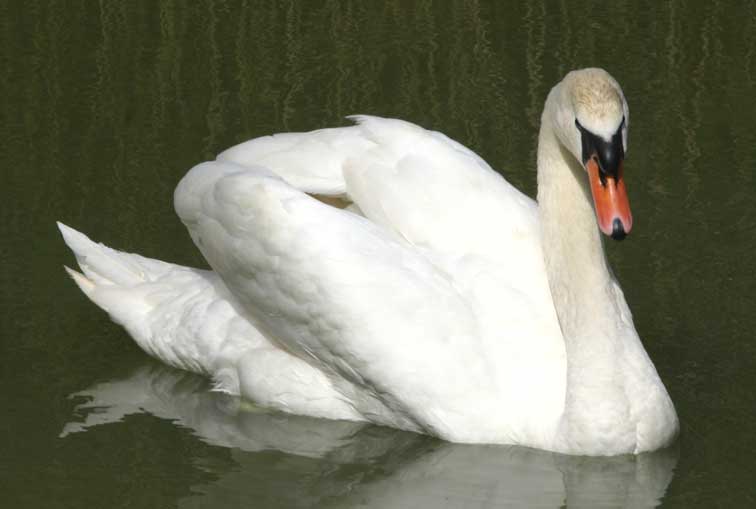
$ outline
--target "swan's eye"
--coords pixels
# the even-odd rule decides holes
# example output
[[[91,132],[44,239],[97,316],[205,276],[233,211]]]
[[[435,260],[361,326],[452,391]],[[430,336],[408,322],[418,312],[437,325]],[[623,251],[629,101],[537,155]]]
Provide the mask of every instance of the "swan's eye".
[[[579,131],[583,132],[585,130],[584,128],[576,118],[575,120],[575,124]],[[624,118],[623,121],[624,123]]]

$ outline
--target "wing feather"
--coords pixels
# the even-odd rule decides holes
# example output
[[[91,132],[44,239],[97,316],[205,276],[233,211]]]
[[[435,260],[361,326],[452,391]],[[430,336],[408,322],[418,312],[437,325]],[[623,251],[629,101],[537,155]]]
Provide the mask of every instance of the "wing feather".
[[[421,429],[450,440],[466,441],[465,431],[475,421],[476,439],[488,432],[492,442],[515,432],[506,411],[544,421],[542,408],[558,408],[563,395],[556,384],[537,385],[526,393],[517,389],[523,379],[563,379],[564,351],[543,265],[536,205],[497,174],[481,158],[452,139],[403,121],[360,116],[356,126],[256,139],[226,152],[218,161],[201,164],[190,171],[176,190],[176,209],[204,256],[266,335],[278,342],[282,348],[327,374],[334,386],[367,419],[409,429]],[[345,210],[333,208],[305,193],[340,194],[354,203]],[[481,421],[492,429],[480,430]]]
[[[177,189],[177,210],[204,256],[246,309],[255,316],[269,337],[276,338],[288,350],[359,389],[362,393],[350,395],[358,408],[364,394],[378,399],[396,415],[406,420],[404,427],[426,429],[442,436],[461,432],[460,419],[472,419],[480,409],[467,404],[471,391],[484,398],[492,367],[480,347],[475,316],[450,279],[411,245],[365,218],[323,204],[268,173],[223,162],[202,163],[189,172]],[[370,400],[362,412],[376,411]],[[428,363],[428,352],[433,352],[433,362]]]

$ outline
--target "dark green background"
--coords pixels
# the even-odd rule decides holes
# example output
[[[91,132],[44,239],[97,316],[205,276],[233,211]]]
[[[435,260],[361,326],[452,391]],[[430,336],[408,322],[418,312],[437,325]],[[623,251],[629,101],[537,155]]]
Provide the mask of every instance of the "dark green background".
[[[0,6],[0,398],[0,494],[6,507],[169,507],[229,472],[252,470],[249,480],[272,500],[316,483],[329,462],[313,465],[281,452],[251,454],[245,464],[232,449],[208,445],[171,421],[144,414],[64,438],[57,437],[65,423],[78,418],[70,394],[96,383],[123,377],[148,361],[121,329],[87,301],[66,277],[61,266],[74,263],[54,226],[58,219],[113,247],[183,264],[205,265],[172,210],[172,188],[191,166],[240,141],[265,134],[344,124],[344,115],[362,113],[400,117],[443,132],[474,149],[517,186],[534,196],[536,136],[541,107],[548,91],[570,68],[603,66],[621,82],[632,112],[626,174],[635,222],[632,237],[607,249],[635,316],[636,326],[676,405],[681,423],[678,464],[664,502],[669,507],[756,505],[756,333],[753,251],[756,247],[756,6],[753,2],[515,1],[373,2],[130,2],[106,1],[2,2]],[[348,475],[363,480],[359,464]],[[239,496],[228,505],[250,504]],[[305,495],[285,502],[305,504]]]

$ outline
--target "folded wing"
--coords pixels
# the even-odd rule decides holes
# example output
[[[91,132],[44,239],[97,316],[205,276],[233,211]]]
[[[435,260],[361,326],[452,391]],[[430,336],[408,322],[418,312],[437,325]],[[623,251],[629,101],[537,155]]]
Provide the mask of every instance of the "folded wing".
[[[528,392],[528,402],[516,388],[526,361],[541,357],[540,366],[558,378],[561,347],[542,265],[535,204],[496,174],[478,156],[444,136],[401,121],[362,117],[358,126],[252,140],[192,169],[175,190],[176,210],[203,254],[262,332],[284,349],[324,373],[363,418],[401,428],[422,430],[454,441],[496,439],[506,430],[507,411],[528,415],[521,407],[538,405],[538,388]],[[361,214],[328,206],[305,193],[340,195],[358,205]],[[533,335],[533,328],[540,328],[544,341],[517,341]],[[508,333],[504,338],[496,329],[505,326]],[[501,421],[492,417],[500,409]],[[526,376],[543,376],[531,370]]]

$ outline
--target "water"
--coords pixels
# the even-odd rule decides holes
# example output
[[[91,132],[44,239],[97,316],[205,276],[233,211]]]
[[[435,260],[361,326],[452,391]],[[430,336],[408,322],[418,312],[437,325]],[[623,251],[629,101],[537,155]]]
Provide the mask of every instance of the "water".
[[[738,506],[755,504],[756,327],[753,256],[756,245],[756,134],[756,3],[514,2],[231,2],[227,3],[31,2],[0,5],[1,175],[0,314],[0,485],[7,507],[343,507],[654,506]],[[472,148],[531,196],[535,191],[534,166],[538,120],[546,93],[570,68],[604,66],[621,82],[631,108],[630,148],[625,168],[635,223],[630,239],[607,247],[634,314],[636,326],[678,409],[682,434],[675,448],[653,455],[607,459],[572,458],[519,448],[459,446],[389,429],[276,415],[207,393],[203,379],[157,366],[136,348],[125,333],[85,299],[65,275],[60,265],[74,263],[53,225],[57,218],[112,246],[182,264],[205,266],[172,210],[172,189],[188,168],[236,142],[264,134],[345,124],[344,115],[362,113],[401,117],[444,132]]]

